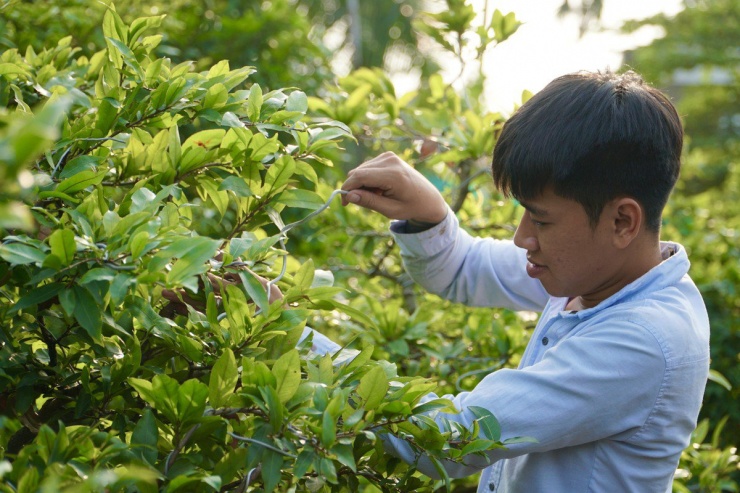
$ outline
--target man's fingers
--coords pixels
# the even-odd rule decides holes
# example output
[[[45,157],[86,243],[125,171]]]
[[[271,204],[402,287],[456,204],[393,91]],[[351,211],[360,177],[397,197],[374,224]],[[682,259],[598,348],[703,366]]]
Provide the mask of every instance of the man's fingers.
[[[392,176],[387,170],[374,168],[358,168],[349,172],[347,179],[342,186],[342,190],[351,191],[357,189],[379,190],[381,191],[386,190],[392,186]]]
[[[379,188],[369,187],[362,187],[364,188],[354,189],[349,193],[341,196],[342,205],[345,206],[351,203],[360,205],[362,198],[360,193],[369,192],[376,195],[383,195],[385,191]]]
[[[387,152],[361,164],[356,168],[348,172],[347,179],[341,189],[349,191],[360,188],[369,189],[378,189],[384,191],[391,189],[393,186],[398,184],[398,178],[403,174],[402,171],[408,165],[392,152]]]
[[[404,217],[400,217],[401,212],[399,202],[395,199],[386,197],[380,192],[363,189],[357,189],[352,191],[343,197],[350,203],[378,212],[392,219],[404,219]]]

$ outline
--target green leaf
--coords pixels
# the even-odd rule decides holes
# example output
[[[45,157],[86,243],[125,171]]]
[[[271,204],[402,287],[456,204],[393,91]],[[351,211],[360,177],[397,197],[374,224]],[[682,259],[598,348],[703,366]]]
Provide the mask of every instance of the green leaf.
[[[203,237],[195,237],[178,241],[185,242],[188,246],[188,251],[175,262],[167,276],[167,281],[169,285],[177,285],[181,284],[189,278],[198,274],[205,272],[209,267],[204,263],[213,257],[220,245],[221,241]]]
[[[250,247],[251,241],[247,239],[241,238],[232,238],[229,243],[229,253],[235,258],[240,256]]]
[[[91,170],[84,170],[60,182],[54,190],[59,193],[70,194],[81,191],[88,187],[97,185],[101,183],[108,172],[108,169],[99,171]]]
[[[265,181],[265,191],[264,195],[268,196],[276,193],[283,187],[288,184],[295,170],[295,161],[289,156],[281,156],[271,165],[266,174]]]
[[[142,399],[143,400],[156,409],[156,401],[155,396],[153,390],[153,383],[148,380],[133,377],[128,379],[129,384],[133,387]]]
[[[262,313],[266,313],[269,308],[269,300],[266,288],[262,284],[260,280],[258,280],[252,272],[246,272],[239,276],[243,280],[243,284],[247,293],[259,308]]]
[[[75,291],[70,289],[63,289],[58,295],[60,303],[68,316],[72,316],[74,312],[76,301]]]
[[[309,470],[315,459],[317,454],[313,451],[309,449],[305,449],[299,453],[293,468],[293,472],[296,478],[302,478]]]
[[[300,361],[298,351],[294,349],[280,357],[274,364],[272,369],[272,373],[275,377],[276,381],[276,391],[281,403],[285,403],[294,395],[298,388],[301,380]]]
[[[256,133],[250,138],[248,149],[250,158],[256,162],[261,162],[268,156],[273,153],[276,153],[280,148],[277,134],[270,138],[269,139],[260,133]],[[288,156],[281,156],[280,159],[284,159]]]
[[[147,30],[156,28],[161,25],[165,15],[161,15],[157,16],[153,16],[138,18],[131,23],[129,33],[129,37],[131,41],[135,41]]]
[[[495,417],[488,409],[478,406],[468,406],[467,409],[476,416],[480,426],[481,431],[486,439],[498,441],[501,437],[501,430],[499,422]]]
[[[178,419],[184,426],[196,422],[202,418],[206,405],[206,400],[209,394],[209,388],[197,379],[189,379],[182,384],[178,390],[177,395],[177,413]]]
[[[105,39],[114,46],[120,53],[123,57],[124,62],[136,73],[140,81],[144,81],[145,77],[145,74],[142,68],[131,49],[127,45],[115,38],[109,37]]]
[[[354,456],[352,447],[348,445],[338,444],[331,449],[332,454],[336,455],[338,461],[342,464],[350,468],[353,472],[357,472],[357,468]]]
[[[6,62],[4,63],[0,63],[0,76],[5,75],[21,75],[31,80],[32,74],[22,67],[18,65],[13,63]],[[8,79],[14,79],[15,77]]]
[[[283,191],[278,200],[282,203],[289,207],[301,208],[315,210],[324,205],[324,199],[316,193],[308,190],[300,189],[290,189]]]
[[[238,372],[235,357],[231,349],[227,348],[215,363],[210,374],[209,387],[209,401],[211,406],[215,409],[223,406],[226,402],[228,397],[233,394],[238,380]]]
[[[497,8],[492,16],[491,25],[495,33],[494,38],[497,42],[502,42],[514,34],[521,24],[521,22],[517,21],[514,12],[510,12],[504,16]]]
[[[450,484],[450,478],[446,470],[442,464],[440,460],[432,456],[428,456],[430,461],[431,461],[434,468],[437,473],[443,480],[447,491],[451,491]]]
[[[330,483],[335,484],[338,482],[336,468],[332,460],[327,458],[320,458],[318,463],[317,474],[324,479]]]
[[[249,96],[247,108],[247,114],[251,122],[255,122],[259,121],[262,106],[263,102],[262,88],[256,83],[251,86]]]
[[[189,148],[198,147],[208,149],[216,147],[220,145],[227,131],[223,129],[210,129],[208,130],[203,130],[195,133],[189,137],[182,145],[183,150]]]
[[[132,236],[129,242],[129,248],[133,259],[138,259],[141,255],[149,241],[149,233],[146,231],[140,231]]]
[[[134,192],[131,197],[131,205],[129,209],[129,214],[132,214],[150,210],[157,205],[155,193],[147,188],[143,187]]]
[[[305,114],[308,109],[308,101],[307,97],[305,93],[301,91],[293,91],[289,96],[286,102],[285,110],[290,111],[295,111],[300,112]]]
[[[113,269],[106,267],[98,267],[89,270],[78,280],[79,284],[83,285],[91,282],[106,281],[112,281],[117,273]]]
[[[363,407],[367,410],[372,410],[378,407],[385,397],[389,387],[388,380],[384,371],[381,366],[375,366],[360,379],[360,383],[357,388],[357,392],[363,399]]]
[[[109,289],[110,294],[111,304],[114,306],[118,306],[122,303],[128,292],[129,287],[137,282],[135,277],[124,272],[117,273],[111,282],[110,291]]]
[[[728,391],[732,391],[732,385],[726,377],[716,370],[710,369],[708,377],[708,380],[712,381],[720,385]]]
[[[51,248],[51,253],[61,260],[61,266],[68,266],[72,261],[76,253],[76,249],[75,236],[72,230],[65,229],[53,231],[49,238],[49,244]]]
[[[283,455],[268,449],[265,449],[262,462],[262,472],[261,476],[263,481],[264,492],[270,492],[275,490],[281,479],[281,471],[283,463]]]
[[[435,411],[440,412],[456,414],[457,410],[449,399],[444,399],[440,398],[428,401],[413,408],[412,412],[414,415],[427,413]]]
[[[99,342],[102,336],[102,316],[100,308],[91,293],[83,286],[76,285],[74,288],[76,300],[74,315],[78,322],[94,341]]]
[[[94,156],[81,155],[74,158],[67,163],[65,165],[59,176],[60,179],[65,179],[75,175],[83,171],[94,171],[101,162],[101,158]]]
[[[11,316],[19,311],[29,307],[34,306],[49,300],[56,296],[60,292],[64,285],[60,283],[51,283],[36,288],[30,291],[29,293],[22,297],[8,310],[7,315]]]
[[[245,180],[239,176],[232,175],[224,179],[218,187],[218,191],[223,191],[228,190],[233,192],[238,197],[249,197],[254,195]]]
[[[245,128],[245,124],[239,119],[237,115],[232,112],[226,112],[221,119],[221,125],[224,126],[234,128]]]
[[[259,389],[269,413],[269,423],[274,431],[282,430],[284,426],[284,415],[286,410],[284,405],[281,403],[275,388],[271,387],[262,387]]]
[[[223,104],[227,102],[228,98],[228,92],[224,85],[220,83],[217,83],[208,88],[205,97],[202,102],[203,108],[217,108],[223,106]]]
[[[131,438],[131,445],[138,445],[134,449],[141,459],[154,466],[158,455],[157,442],[158,444],[158,430],[152,409],[147,407],[144,410],[141,417],[134,428]]]
[[[42,264],[47,254],[35,247],[19,243],[9,243],[7,244],[0,245],[0,257],[1,257],[12,265],[24,265],[34,263]]]
[[[324,412],[322,419],[321,442],[322,446],[327,449],[332,447],[336,440],[336,423],[332,415],[328,412]]]
[[[276,387],[276,379],[267,366],[261,361],[255,361],[252,359],[244,357],[241,361],[242,365],[242,373],[241,377],[243,386],[270,387]]]
[[[466,444],[462,449],[462,455],[466,455],[478,452],[482,452],[496,448],[500,448],[503,447],[496,442],[496,441],[484,439],[476,439]]]
[[[311,287],[313,280],[315,272],[314,264],[313,259],[309,257],[307,261],[304,262],[296,273],[293,278],[295,285],[302,288],[307,288]]]
[[[348,137],[348,135],[343,129],[334,127],[326,129],[312,136],[308,143],[312,144],[317,143],[321,141],[332,141],[341,138]]]
[[[164,374],[158,374],[152,379],[151,392],[149,398],[153,401],[149,403],[167,418],[171,423],[179,423],[179,418],[177,408],[178,404],[179,386],[176,380]],[[147,398],[142,395],[142,398]]]
[[[350,361],[343,366],[342,365],[341,372],[342,374],[346,374],[361,367],[371,359],[375,349],[375,347],[371,345],[365,347]],[[339,356],[340,351],[336,353],[335,357]]]
[[[167,319],[157,314],[149,303],[145,300],[137,296],[127,296],[124,300],[128,309],[133,317],[138,320],[146,330],[152,330],[156,329],[160,336],[164,334],[171,334],[170,327]],[[115,285],[118,279],[118,275],[111,285]],[[136,278],[128,278],[134,281]]]
[[[367,314],[344,303],[331,299],[321,299],[313,304],[320,309],[335,309],[348,315],[353,319],[365,326],[372,329],[377,330],[376,324]],[[343,290],[340,288],[318,287],[320,288],[312,288],[308,293],[309,297],[318,297],[320,289],[329,289],[333,292],[338,289]]]
[[[80,203],[80,200],[73,197],[65,193],[54,191],[42,191],[37,194],[40,199],[53,198],[58,198],[67,202],[71,204],[75,204],[76,205]]]
[[[248,330],[251,326],[250,317],[250,313],[246,298],[241,289],[235,285],[227,284],[224,291],[222,290],[223,303],[229,325],[229,334],[235,344],[240,344],[247,336]]]
[[[112,38],[120,41],[127,42],[128,33],[125,25],[122,20],[113,7],[108,7],[103,19],[103,30],[104,36]]]

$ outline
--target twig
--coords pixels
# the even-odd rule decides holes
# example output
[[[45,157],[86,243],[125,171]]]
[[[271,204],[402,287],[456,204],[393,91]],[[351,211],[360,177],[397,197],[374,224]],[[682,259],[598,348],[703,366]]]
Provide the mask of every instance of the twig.
[[[278,453],[285,456],[297,459],[297,456],[288,452],[282,450],[276,447],[258,440],[247,437],[240,436],[232,432],[227,432],[231,437],[238,440],[254,444],[268,449]]]
[[[169,469],[172,465],[176,459],[179,454],[186,445],[194,433],[202,425],[196,424],[190,429],[180,441],[176,447],[168,456],[167,460],[165,464],[165,469],[164,471],[166,475]]]

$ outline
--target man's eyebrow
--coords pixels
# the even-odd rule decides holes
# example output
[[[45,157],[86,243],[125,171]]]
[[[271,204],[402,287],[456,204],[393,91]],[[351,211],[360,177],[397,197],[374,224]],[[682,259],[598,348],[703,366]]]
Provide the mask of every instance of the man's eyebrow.
[[[548,214],[546,210],[538,208],[534,206],[523,201],[519,200],[519,203],[531,214],[533,214],[537,216],[547,216]]]

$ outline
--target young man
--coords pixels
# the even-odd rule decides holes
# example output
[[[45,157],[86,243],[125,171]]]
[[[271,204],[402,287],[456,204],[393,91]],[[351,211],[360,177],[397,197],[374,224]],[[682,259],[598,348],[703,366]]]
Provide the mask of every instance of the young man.
[[[682,245],[659,241],[662,211],[679,174],[682,132],[678,114],[665,96],[632,73],[579,73],[559,77],[526,103],[506,122],[493,153],[493,178],[500,191],[517,199],[525,210],[512,242],[473,238],[463,231],[436,189],[423,176],[389,152],[352,169],[344,185],[344,204],[354,203],[398,220],[390,226],[401,249],[406,269],[424,288],[448,299],[474,306],[494,306],[543,312],[517,369],[503,369],[487,375],[474,390],[450,397],[460,413],[449,417],[468,425],[475,419],[468,406],[483,406],[501,422],[502,437],[530,436],[538,442],[515,444],[464,464],[448,464],[450,476],[464,476],[484,468],[478,491],[537,493],[620,492],[670,493],[673,472],[695,426],[708,373],[709,322],[701,296],[688,275],[689,261]],[[392,452],[409,462],[417,460],[407,443],[393,439],[387,443]],[[421,471],[436,477],[433,466],[422,458],[419,463]]]

